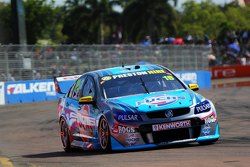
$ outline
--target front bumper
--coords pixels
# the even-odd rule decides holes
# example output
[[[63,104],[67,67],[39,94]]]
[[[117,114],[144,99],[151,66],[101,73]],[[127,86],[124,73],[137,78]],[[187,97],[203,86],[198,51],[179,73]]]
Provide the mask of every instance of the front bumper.
[[[152,130],[152,124],[143,124],[138,127],[138,131],[131,134],[126,134],[120,135],[117,139],[117,136],[111,136],[111,140],[112,150],[130,150],[148,148],[152,148],[167,145],[175,144],[179,143],[198,142],[203,142],[215,140],[220,137],[219,125],[217,121],[213,122],[205,123],[205,121],[198,118],[191,118],[192,126],[187,128],[183,128],[154,132]]]

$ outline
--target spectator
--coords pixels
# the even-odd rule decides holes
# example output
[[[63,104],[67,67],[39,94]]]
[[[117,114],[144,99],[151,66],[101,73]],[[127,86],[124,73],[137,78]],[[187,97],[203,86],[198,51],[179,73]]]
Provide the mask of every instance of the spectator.
[[[52,77],[56,77],[59,76],[59,71],[56,65],[54,63],[51,68],[52,68],[51,75],[52,73]]]
[[[34,79],[38,80],[41,79],[41,75],[38,71],[34,70],[33,71]]]
[[[184,43],[183,38],[175,38],[174,42],[172,43],[175,45],[183,45]]]
[[[167,38],[167,44],[174,44],[175,38],[174,37],[171,37]]]
[[[144,40],[142,42],[143,47],[144,46],[148,46],[152,45],[151,37],[150,36],[146,36]]]
[[[192,35],[189,34],[185,37],[184,42],[187,44],[192,44],[193,43],[193,39]]]
[[[68,69],[67,65],[63,65],[60,71],[60,76],[64,76],[68,75],[69,71],[68,73]]]
[[[7,81],[15,81],[15,78],[10,74],[12,73],[8,73],[7,76]]]
[[[3,73],[1,73],[0,77],[0,81],[6,81],[7,79],[6,75]]]
[[[217,63],[216,58],[213,54],[209,54],[211,55],[208,55],[209,65],[211,67],[216,65]]]

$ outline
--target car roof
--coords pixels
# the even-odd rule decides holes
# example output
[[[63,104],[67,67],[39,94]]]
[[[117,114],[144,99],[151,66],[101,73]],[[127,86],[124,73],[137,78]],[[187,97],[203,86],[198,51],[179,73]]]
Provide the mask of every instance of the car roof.
[[[133,65],[121,66],[109,68],[93,71],[90,73],[95,73],[99,75],[99,77],[101,77],[111,75],[121,74],[126,73],[130,73],[143,71],[152,70],[159,70],[164,68],[160,66],[155,64],[148,64],[146,65]]]

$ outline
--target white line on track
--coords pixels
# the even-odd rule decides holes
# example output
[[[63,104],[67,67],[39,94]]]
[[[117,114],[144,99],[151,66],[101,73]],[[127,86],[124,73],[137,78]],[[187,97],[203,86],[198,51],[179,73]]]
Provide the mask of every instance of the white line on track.
[[[9,158],[5,157],[1,157],[0,155],[0,165],[3,167],[14,167],[12,163]]]

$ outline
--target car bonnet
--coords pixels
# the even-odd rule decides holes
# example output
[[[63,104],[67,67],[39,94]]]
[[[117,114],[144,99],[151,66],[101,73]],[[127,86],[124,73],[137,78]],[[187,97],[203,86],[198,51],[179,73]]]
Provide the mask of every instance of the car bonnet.
[[[109,101],[116,104],[121,106],[125,106],[129,107],[136,108],[137,111],[144,112],[148,112],[160,110],[164,109],[181,108],[188,107],[197,102],[197,98],[200,102],[200,100],[192,91],[188,90],[180,89],[182,90],[166,91],[158,92],[154,92],[147,94],[141,94],[126,96],[114,98],[109,99]]]

